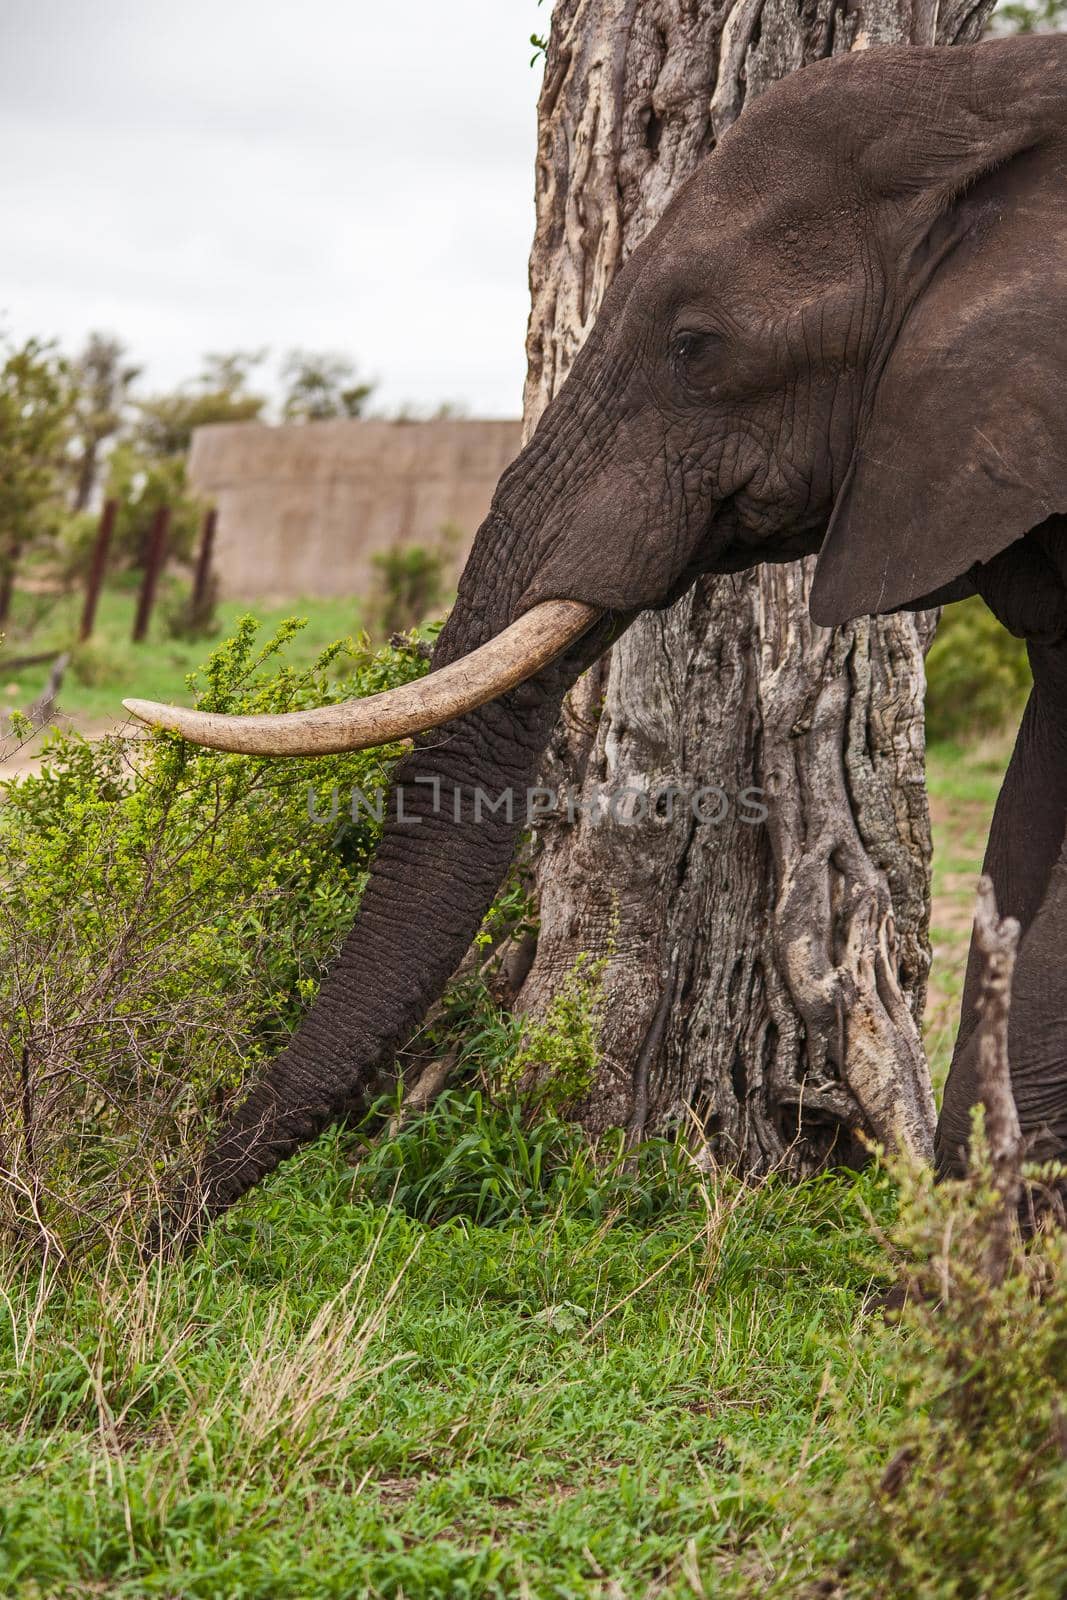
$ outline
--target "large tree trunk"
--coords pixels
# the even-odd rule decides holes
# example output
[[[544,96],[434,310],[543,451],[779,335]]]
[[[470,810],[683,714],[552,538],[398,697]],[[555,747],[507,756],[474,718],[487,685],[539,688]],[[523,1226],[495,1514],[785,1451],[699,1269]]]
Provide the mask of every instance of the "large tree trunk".
[[[570,696],[548,759],[547,785],[570,788],[583,808],[543,828],[536,845],[541,927],[535,962],[519,1000],[541,1014],[582,952],[607,956],[600,1075],[576,1112],[592,1130],[628,1123],[633,1133],[696,1117],[717,1156],[753,1173],[782,1163],[797,1173],[855,1153],[858,1130],[929,1155],[935,1114],[920,1033],[928,966],[929,820],[924,787],[923,656],[932,620],[900,616],[824,631],[808,620],[809,563],[702,581],[668,613],[644,615]],[[557,0],[542,89],[525,419],[528,432],[561,384],[617,269],[655,223],[671,196],[745,105],[778,76],[819,58],[881,42],[949,43],[975,39],[993,0],[882,0],[858,9],[821,0]],[[624,803],[596,814],[594,800],[630,787],[644,792],[673,777],[682,789],[719,784],[730,802],[705,797],[699,822],[685,794],[630,820]],[[735,797],[752,786],[766,790],[764,825]]]

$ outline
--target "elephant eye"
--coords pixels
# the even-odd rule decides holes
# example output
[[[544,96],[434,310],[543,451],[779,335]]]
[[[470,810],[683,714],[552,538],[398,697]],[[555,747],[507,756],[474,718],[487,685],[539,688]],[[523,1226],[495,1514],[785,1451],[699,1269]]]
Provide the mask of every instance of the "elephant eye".
[[[691,329],[682,329],[672,337],[670,353],[672,365],[681,378],[695,376],[695,370],[702,358],[710,354],[718,342],[716,335],[710,332]]]

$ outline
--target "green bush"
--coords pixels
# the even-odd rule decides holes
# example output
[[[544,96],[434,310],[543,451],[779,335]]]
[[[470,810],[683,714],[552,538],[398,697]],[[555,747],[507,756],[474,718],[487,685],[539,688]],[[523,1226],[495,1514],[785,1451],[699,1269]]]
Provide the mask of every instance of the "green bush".
[[[71,586],[82,586],[89,570],[99,531],[100,515],[95,512],[71,512],[60,525],[59,536],[50,552],[62,581]]]
[[[978,596],[945,608],[927,659],[926,727],[929,740],[963,742],[985,734],[998,734],[1019,719],[1032,683],[1025,644],[1008,633]]]
[[[761,1554],[761,1584],[727,1589],[728,1593],[837,1595],[853,1600],[914,1596],[929,1600],[1062,1600],[1067,1583],[1067,1231],[1047,1222],[1026,1236],[1014,1224],[1003,1234],[1004,1201],[997,1191],[979,1116],[972,1142],[972,1171],[965,1180],[933,1184],[929,1169],[890,1158],[886,1166],[897,1187],[899,1210],[871,1264],[878,1278],[893,1283],[903,1309],[871,1317],[856,1344],[856,1371],[843,1392],[827,1395],[820,1450],[839,1463],[831,1481],[816,1492],[794,1472],[764,1496],[786,1527],[784,1537]],[[1062,1168],[1029,1172],[1034,1195],[1047,1197],[1067,1177]],[[993,1238],[1007,1239],[1000,1272],[989,1270]]]
[[[932,1185],[928,1171],[896,1168],[902,1206],[890,1249],[909,1296],[898,1323],[880,1340],[882,1366],[904,1395],[908,1415],[887,1458],[851,1507],[851,1564],[867,1575],[873,1593],[943,1596],[948,1600],[1017,1595],[1033,1600],[1056,1600],[1067,1592],[1067,1235],[1060,1226],[1042,1227],[1031,1239],[1014,1232],[1003,1282],[988,1270],[988,1252],[1003,1210],[979,1123],[973,1144],[972,1173],[965,1181]],[[1035,1176],[1039,1194],[1056,1181],[1050,1169]]]
[[[595,1080],[599,1061],[599,1040],[604,1004],[603,977],[608,958],[594,960],[583,951],[554,994],[543,1019],[527,1019],[521,1027],[514,1052],[503,1068],[501,1082],[504,1089],[528,1085],[540,1104],[561,1112],[588,1092]]]
[[[195,598],[193,585],[181,584],[177,592],[163,606],[163,626],[167,638],[186,641],[206,640],[216,636],[220,630],[217,616],[218,594],[218,576],[213,570],[208,576],[204,591],[199,600]]]
[[[100,687],[122,684],[126,668],[125,662],[115,659],[115,653],[105,644],[91,638],[77,644],[71,652],[70,667],[71,676],[80,684],[89,687]],[[59,748],[52,746],[57,755]]]
[[[60,1246],[96,1227],[151,1185],[168,1149],[202,1127],[256,1062],[279,1047],[316,991],[321,972],[350,924],[379,827],[364,808],[353,821],[349,797],[355,787],[370,797],[387,782],[395,748],[294,763],[221,754],[160,736],[141,742],[54,736],[41,773],[6,787],[0,809],[0,1158],[0,1228]],[[426,665],[413,641],[373,654],[345,642],[331,646],[306,673],[285,665],[281,652],[301,624],[291,621],[258,647],[256,622],[248,617],[205,667],[196,701],[202,709],[250,712],[283,711],[370,693],[420,676]]]
[[[388,548],[373,557],[376,579],[369,610],[376,630],[384,637],[397,631],[417,627],[432,612],[439,610],[444,598],[445,555],[443,551],[432,551],[418,544]]]

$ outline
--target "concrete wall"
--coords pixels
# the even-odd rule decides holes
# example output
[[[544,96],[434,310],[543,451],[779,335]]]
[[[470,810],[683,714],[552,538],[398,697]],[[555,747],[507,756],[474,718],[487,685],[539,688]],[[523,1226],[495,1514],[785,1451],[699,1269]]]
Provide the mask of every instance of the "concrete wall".
[[[344,420],[274,427],[258,423],[220,424],[195,431],[189,461],[189,482],[197,496],[217,506],[219,515],[215,564],[222,597],[283,599],[365,593],[373,577],[372,554],[400,542],[439,548],[443,525],[455,524],[463,533],[451,553],[452,576],[457,575],[501,473],[521,448],[519,421],[446,420],[414,423]]]

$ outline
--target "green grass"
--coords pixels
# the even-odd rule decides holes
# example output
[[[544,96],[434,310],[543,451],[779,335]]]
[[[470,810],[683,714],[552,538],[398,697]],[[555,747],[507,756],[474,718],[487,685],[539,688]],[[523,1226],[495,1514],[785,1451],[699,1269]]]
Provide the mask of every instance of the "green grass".
[[[217,607],[216,625],[210,636],[189,639],[168,637],[164,611],[178,590],[171,584],[157,605],[146,640],[136,646],[130,639],[136,607],[136,590],[112,585],[101,597],[93,637],[86,646],[77,647],[58,700],[62,711],[83,725],[123,716],[121,700],[128,696],[191,704],[185,677],[202,664],[216,643],[233,635],[238,618],[251,610],[270,632],[287,616],[307,617],[308,625],[292,644],[287,657],[296,668],[307,666],[333,640],[355,633],[361,626],[360,602],[353,598],[298,600],[270,607],[248,602],[223,602]],[[17,592],[15,610],[7,635],[0,643],[0,709],[24,709],[44,687],[48,665],[9,672],[5,661],[25,655],[70,648],[77,635],[82,601],[78,593],[47,599]]]
[[[663,1150],[658,1167],[604,1169],[559,1122],[531,1128],[518,1110],[452,1095],[352,1168],[353,1136],[326,1138],[280,1171],[184,1261],[143,1266],[123,1228],[108,1255],[64,1269],[0,1249],[0,1594],[42,1600],[68,1596],[440,1600],[455,1596],[558,1600],[837,1595],[843,1600],[1057,1600],[1067,1589],[1067,1468],[1032,1471],[1049,1453],[1050,1369],[1062,1371],[1063,1334],[1031,1373],[1026,1344],[1042,1306],[1017,1299],[1020,1348],[1010,1349],[1014,1310],[993,1324],[991,1369],[1013,1386],[989,1444],[928,1433],[913,1482],[890,1504],[877,1483],[922,1414],[935,1430],[986,1355],[957,1338],[949,1317],[946,1358],[932,1363],[919,1325],[888,1326],[867,1310],[868,1290],[890,1272],[878,1231],[897,1201],[882,1171],[744,1188],[720,1175],[697,1180]],[[950,1046],[975,879],[1006,750],[976,756],[942,745],[929,753],[935,824],[935,978],[945,1015],[927,1033],[941,1072]],[[127,644],[132,597],[110,592],[102,605],[100,641],[121,684],[71,684],[64,703],[88,720],[130,691],[180,699],[184,675],[208,653],[205,641]],[[356,623],[354,604],[315,601],[297,645],[301,662]],[[927,1230],[938,1241],[965,1233],[949,1208]],[[902,1377],[909,1354],[927,1377],[913,1400]],[[220,608],[221,633],[245,608]]]
[[[337,1143],[328,1140],[289,1166],[179,1269],[144,1269],[117,1254],[105,1269],[62,1283],[35,1269],[7,1287],[10,1311],[0,1316],[0,1593],[202,1596],[572,1596],[718,1593],[732,1568],[741,1594],[763,1534],[782,1547],[785,1483],[829,1483],[844,1465],[832,1421],[842,1395],[877,1422],[895,1401],[854,1335],[869,1272],[865,1202],[885,1210],[885,1182],[874,1175],[744,1191],[727,1184],[638,1225],[566,1209],[490,1228],[461,1217],[435,1227],[361,1197]],[[785,1572],[797,1556],[782,1548],[770,1566]]]
[[[1067,1467],[1057,1446],[1067,1317],[1062,1237],[993,1295],[973,1271],[988,1236],[981,1206],[916,1174],[906,1230],[947,1304],[894,1326],[869,1310],[867,1290],[887,1273],[881,1230],[896,1194],[882,1171],[744,1188],[723,1175],[660,1187],[658,1210],[634,1209],[609,1169],[599,1190],[581,1159],[566,1176],[566,1138],[558,1129],[540,1175],[502,1184],[488,1210],[466,1167],[432,1155],[436,1134],[413,1124],[402,1132],[394,1203],[372,1198],[386,1167],[372,1151],[367,1175],[349,1165],[351,1139],[327,1138],[292,1161],[182,1262],[142,1265],[121,1233],[109,1256],[68,1273],[4,1256],[0,1305],[0,1593],[32,1600],[67,1596],[441,1600],[455,1596],[598,1600],[724,1596],[859,1600],[1060,1600],[1067,1582]],[[471,1102],[467,1112],[486,1142],[471,1172],[512,1166],[514,1121]],[[903,1439],[908,1468],[891,1494],[879,1486]]]

